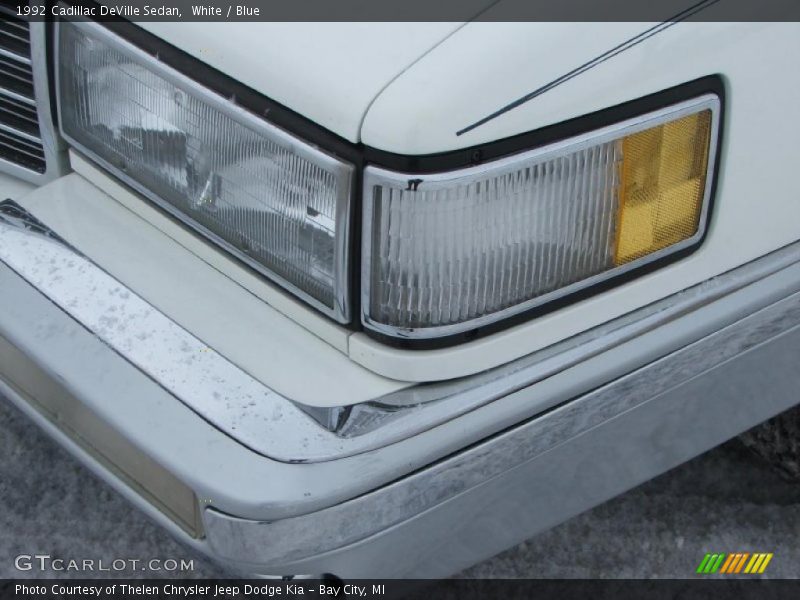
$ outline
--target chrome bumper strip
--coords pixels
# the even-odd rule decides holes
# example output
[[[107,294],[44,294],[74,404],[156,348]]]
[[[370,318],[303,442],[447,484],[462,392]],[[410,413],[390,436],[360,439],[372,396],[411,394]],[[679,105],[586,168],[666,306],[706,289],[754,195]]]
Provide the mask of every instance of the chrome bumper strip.
[[[341,455],[342,442],[339,437],[322,428],[294,404],[257,381],[165,316],[90,261],[62,242],[58,236],[12,201],[0,202],[0,260],[130,362],[147,374],[164,388],[221,430],[256,452],[284,462],[323,460]],[[309,438],[316,441],[312,447],[308,443]]]
[[[671,393],[697,404],[692,410],[699,411],[707,400],[710,413],[697,416],[697,421],[685,421],[679,412],[664,423],[664,432],[680,427],[686,428],[673,439],[661,434],[657,439],[638,439],[638,448],[619,447],[620,454],[662,452],[687,459],[800,401],[796,393],[800,378],[796,365],[800,362],[800,291],[718,332],[529,421],[410,476],[367,495],[317,513],[255,526],[250,522],[207,510],[205,522],[212,547],[216,555],[238,560],[257,555],[265,563],[297,560],[330,552],[396,526],[490,482],[560,448],[633,411],[655,408],[659,401],[669,405]],[[746,369],[734,377],[730,367],[739,359],[773,342],[785,350],[749,373]],[[708,396],[686,396],[680,389],[696,380],[701,381]],[[510,395],[521,404],[540,391],[533,386]],[[591,472],[576,473],[566,465],[560,476],[568,480],[583,477],[595,478]],[[535,494],[529,498],[532,509],[539,504]],[[800,287],[800,270],[795,270],[795,281]],[[658,421],[647,427],[659,431]],[[581,462],[591,462],[591,456],[583,456]],[[715,404],[726,407],[718,413]],[[770,369],[780,376],[776,382]],[[624,461],[618,467],[626,470]]]
[[[322,429],[290,401],[269,392],[72,249],[15,205],[3,202],[0,221],[0,337],[41,366],[73,394],[192,489],[201,503],[204,539],[191,540],[173,524],[172,533],[236,569],[258,574],[334,573],[340,576],[443,576],[497,552],[672,467],[797,403],[800,357],[800,244],[795,244],[627,318],[564,343],[524,365],[508,365],[507,377],[485,374],[488,403],[458,390],[467,380],[450,383],[448,400],[398,410],[399,419],[349,439]],[[277,462],[251,452],[189,410],[196,391],[208,412],[229,408],[213,394],[221,390],[233,393],[257,391],[261,418],[247,432],[289,461]],[[168,524],[162,513],[80,449],[72,448],[77,456],[146,511]],[[2,381],[1,390],[68,448],[68,438]],[[446,419],[443,408],[460,401],[472,407]],[[388,444],[403,428],[425,427],[422,433]],[[316,464],[288,464],[298,455],[327,457]],[[442,425],[429,425],[433,407],[441,411]],[[344,453],[376,443],[370,452]],[[314,432],[305,448],[300,432]],[[192,377],[176,377],[165,370],[175,369]],[[207,389],[199,391],[194,370]]]
[[[472,376],[455,380],[414,386],[360,405],[348,407],[345,414],[331,419],[338,434],[344,437],[357,437],[380,428],[384,439],[399,440],[555,375],[675,320],[688,313],[747,286],[800,261],[800,244],[794,244],[770,255],[645,307],[635,312],[509,363]],[[682,341],[689,343],[715,331],[736,317],[725,312],[702,322]],[[658,355],[643,357],[654,360]]]
[[[467,378],[417,386],[357,406],[313,410],[284,397],[252,378],[157,310],[74,249],[15,202],[0,202],[0,259],[50,299],[216,427],[260,454],[284,462],[321,462],[365,453],[417,435],[515,392],[569,370],[573,366],[603,354],[699,308],[800,261],[800,243],[791,246],[607,324],[503,366]],[[607,379],[660,357],[683,344],[693,342],[738,318],[742,314],[721,312],[699,323],[679,339],[650,347],[647,353],[607,374]],[[551,409],[553,401],[535,398],[520,407],[520,419]]]

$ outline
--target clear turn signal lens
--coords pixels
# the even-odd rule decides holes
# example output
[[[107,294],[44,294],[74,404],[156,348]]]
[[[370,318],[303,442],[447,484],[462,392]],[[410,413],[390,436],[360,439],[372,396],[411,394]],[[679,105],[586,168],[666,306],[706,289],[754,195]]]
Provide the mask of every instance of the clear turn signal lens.
[[[373,167],[366,168],[362,279],[362,319],[366,327],[395,337],[426,338],[445,336],[480,327],[581,289],[698,242],[704,233],[720,101],[715,95],[708,95],[587,134],[472,168],[428,175],[399,173]]]

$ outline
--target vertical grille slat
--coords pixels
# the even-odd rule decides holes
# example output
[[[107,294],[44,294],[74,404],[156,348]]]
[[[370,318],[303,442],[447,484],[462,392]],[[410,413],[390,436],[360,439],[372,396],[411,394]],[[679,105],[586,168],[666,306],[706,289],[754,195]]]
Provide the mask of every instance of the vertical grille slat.
[[[44,173],[46,169],[46,158],[41,138],[39,119],[37,110],[33,72],[31,61],[30,27],[28,22],[9,14],[4,5],[0,3],[0,159],[7,161],[38,173]]]

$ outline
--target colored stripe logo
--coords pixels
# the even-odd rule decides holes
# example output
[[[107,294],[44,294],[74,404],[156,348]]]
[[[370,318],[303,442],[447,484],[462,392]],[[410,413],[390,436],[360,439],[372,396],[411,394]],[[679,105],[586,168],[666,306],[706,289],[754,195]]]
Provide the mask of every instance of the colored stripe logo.
[[[707,553],[697,568],[696,573],[701,574],[763,574],[773,557],[773,553]]]

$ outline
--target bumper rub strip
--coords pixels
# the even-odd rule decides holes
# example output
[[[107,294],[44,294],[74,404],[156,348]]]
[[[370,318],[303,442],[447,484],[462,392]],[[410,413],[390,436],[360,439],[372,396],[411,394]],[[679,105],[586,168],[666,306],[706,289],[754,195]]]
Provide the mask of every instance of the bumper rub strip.
[[[129,361],[215,426],[254,451],[284,462],[300,462],[323,459],[341,453],[341,439],[323,429],[293,403],[249,376],[70,247],[14,202],[0,202],[0,260]],[[309,438],[314,440],[313,449],[308,443]]]

